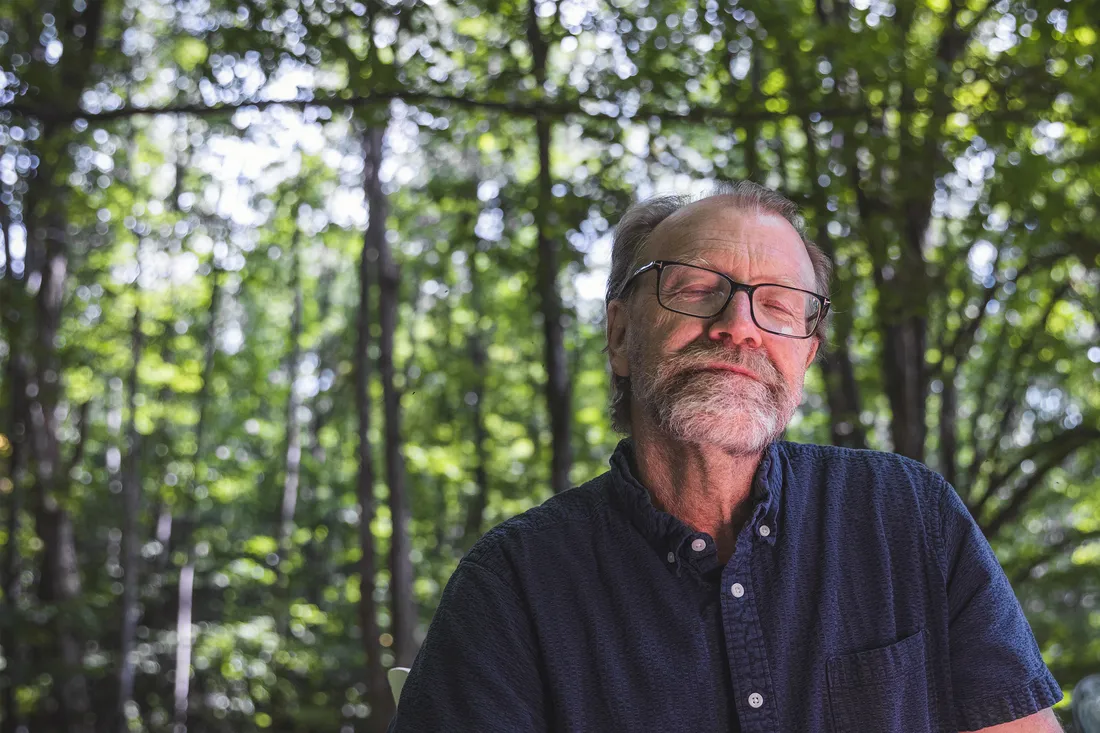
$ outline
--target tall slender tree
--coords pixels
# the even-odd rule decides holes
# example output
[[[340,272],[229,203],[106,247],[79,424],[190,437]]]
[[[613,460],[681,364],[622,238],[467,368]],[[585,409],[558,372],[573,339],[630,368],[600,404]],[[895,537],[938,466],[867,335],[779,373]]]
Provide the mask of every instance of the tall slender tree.
[[[551,466],[551,486],[556,493],[571,487],[569,474],[572,464],[572,388],[567,368],[564,316],[558,279],[561,266],[561,240],[550,231],[551,212],[553,208],[551,157],[552,132],[550,122],[545,114],[538,113],[534,122],[538,153],[537,186],[537,203],[534,214],[537,235],[537,288],[543,325],[545,366],[546,372],[545,397],[550,419],[552,449]],[[531,49],[532,67],[537,89],[540,94],[546,90],[548,44],[539,25],[536,0],[529,0],[527,11],[527,41]]]
[[[364,729],[370,733],[384,731],[394,708],[381,658],[377,603],[375,599],[376,549],[372,526],[376,511],[374,487],[374,464],[370,439],[371,404],[370,393],[370,375],[371,319],[370,314],[372,261],[380,249],[378,241],[385,237],[385,219],[377,214],[384,209],[384,202],[380,208],[370,211],[359,265],[359,302],[357,312],[357,340],[355,352],[355,392],[357,419],[358,457],[357,497],[359,505],[360,579],[359,624],[365,662],[368,693],[372,711]],[[363,134],[364,168],[364,188],[366,199],[370,203],[372,192],[381,192],[382,145],[385,127],[370,126]]]
[[[210,293],[206,317],[201,384],[196,397],[197,419],[195,426],[195,449],[191,471],[192,483],[180,502],[181,506],[197,516],[188,517],[189,526],[179,539],[183,560],[178,576],[175,633],[176,643],[174,665],[173,696],[173,720],[177,731],[186,731],[188,722],[193,643],[193,623],[195,561],[192,537],[198,514],[195,497],[197,486],[208,478],[206,454],[212,395],[212,384],[215,372],[219,318],[222,306],[222,292],[219,262],[216,254],[211,258]]]
[[[301,470],[302,445],[299,415],[300,400],[298,395],[297,384],[301,355],[301,339],[303,311],[300,252],[302,236],[301,229],[297,227],[291,239],[289,256],[290,285],[293,301],[289,335],[289,348],[286,363],[289,385],[286,407],[283,487],[279,512],[278,545],[278,566],[279,586],[284,595],[282,608],[279,614],[279,629],[281,634],[285,634],[289,610],[290,596],[289,592],[292,544]]]
[[[139,383],[138,377],[144,346],[141,294],[140,288],[135,294],[134,312],[132,318],[130,367],[126,381],[127,425],[125,436],[126,462],[122,480],[123,515],[120,559],[123,573],[118,671],[117,729],[123,733],[130,730],[130,706],[134,704],[134,651],[137,627],[140,613],[138,592],[141,574],[139,548],[144,527],[140,523],[141,470],[142,440],[137,428],[137,418]]]

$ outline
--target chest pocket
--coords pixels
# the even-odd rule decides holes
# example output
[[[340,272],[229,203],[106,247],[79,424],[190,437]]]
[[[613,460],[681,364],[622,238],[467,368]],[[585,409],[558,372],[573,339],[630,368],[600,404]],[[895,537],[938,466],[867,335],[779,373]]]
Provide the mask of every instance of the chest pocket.
[[[857,653],[832,657],[827,660],[827,675],[830,706],[834,733],[922,733],[934,730],[932,722],[932,700],[926,667],[924,631],[915,634],[888,646]]]

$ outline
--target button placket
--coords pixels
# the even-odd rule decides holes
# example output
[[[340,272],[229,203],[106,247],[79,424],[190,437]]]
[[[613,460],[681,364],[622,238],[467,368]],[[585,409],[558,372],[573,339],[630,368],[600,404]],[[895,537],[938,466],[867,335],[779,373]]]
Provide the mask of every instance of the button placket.
[[[768,556],[763,545],[753,542],[754,536],[761,534],[759,527],[768,526],[761,523],[758,527],[746,526],[736,542],[734,554],[724,573],[724,584],[730,593],[727,597],[723,592],[722,609],[730,672],[734,688],[738,692],[737,705],[743,731],[777,731],[779,723],[774,704],[768,699],[772,691],[770,669],[760,613],[755,597],[746,593],[746,586],[751,580],[753,560],[765,561]]]

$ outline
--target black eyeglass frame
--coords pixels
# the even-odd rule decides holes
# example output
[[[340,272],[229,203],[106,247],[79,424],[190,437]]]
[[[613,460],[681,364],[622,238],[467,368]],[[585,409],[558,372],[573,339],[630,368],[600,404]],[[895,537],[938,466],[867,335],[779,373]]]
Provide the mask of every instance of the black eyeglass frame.
[[[658,273],[656,292],[659,304],[667,310],[692,317],[707,319],[716,317],[726,309],[737,292],[744,291],[748,294],[750,306],[750,315],[757,328],[772,334],[795,339],[807,339],[813,337],[831,305],[831,300],[815,292],[793,287],[779,283],[759,283],[752,285],[739,283],[723,273],[699,266],[676,261],[654,260],[640,267],[629,277],[620,290],[617,299],[623,298],[629,288],[638,277],[648,271],[656,269]],[[730,284],[730,292],[720,308],[711,316],[701,316],[671,308],[662,301],[660,289],[661,274],[664,268],[671,265],[688,267],[705,271],[719,276]],[[812,327],[806,336],[798,336],[781,333],[762,326],[756,318],[753,297],[755,290],[764,286],[776,286],[803,293],[814,297],[820,302],[820,308]]]

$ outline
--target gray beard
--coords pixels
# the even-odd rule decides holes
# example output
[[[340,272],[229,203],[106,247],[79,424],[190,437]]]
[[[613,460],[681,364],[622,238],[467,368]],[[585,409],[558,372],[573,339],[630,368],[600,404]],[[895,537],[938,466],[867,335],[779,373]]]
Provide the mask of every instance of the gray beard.
[[[702,350],[693,348],[674,354],[659,365],[650,365],[634,348],[629,348],[632,364],[643,366],[632,374],[631,385],[634,399],[659,431],[678,441],[719,447],[731,455],[756,455],[781,436],[801,400],[801,388],[794,395],[763,352],[751,355],[743,349]],[[726,371],[697,370],[700,363],[711,360],[747,367],[768,383]]]

